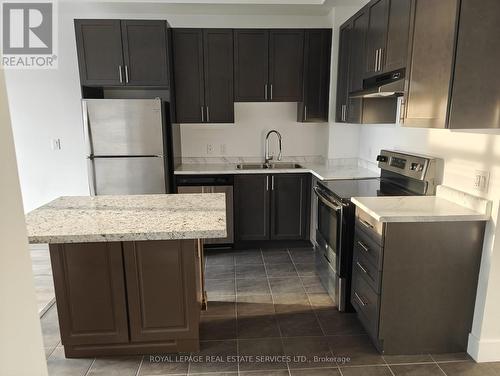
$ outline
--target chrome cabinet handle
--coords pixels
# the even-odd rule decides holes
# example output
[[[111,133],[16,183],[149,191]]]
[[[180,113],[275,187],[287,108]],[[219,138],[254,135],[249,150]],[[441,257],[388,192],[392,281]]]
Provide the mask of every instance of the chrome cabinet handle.
[[[125,65],[125,77],[126,83],[129,83],[129,78],[128,67],[129,66]]]
[[[207,104],[206,109],[206,114],[207,122],[210,122],[209,111],[209,107]]]
[[[274,190],[275,186],[274,181],[275,183],[274,178],[274,174],[271,178],[271,190]]]
[[[270,84],[270,100],[273,100],[273,84]]]
[[[269,191],[269,176],[266,176],[266,191]]]
[[[265,99],[267,102],[268,98],[268,85],[266,82],[265,87]]]
[[[359,241],[357,241],[357,243],[365,252],[369,252],[370,251],[369,247],[366,246],[363,242]]]
[[[304,120],[307,120],[307,107],[308,106],[304,105]]]
[[[377,72],[378,70],[378,63],[379,49],[377,49],[375,55],[375,61],[374,72]]]
[[[360,270],[364,273],[368,275],[369,275],[369,274],[365,267],[358,261],[359,262],[356,262],[357,265]]]
[[[118,67],[119,73],[119,77],[120,83],[123,83],[122,68],[122,67],[120,64]]]
[[[363,307],[367,305],[367,303],[362,299],[358,293],[354,291],[354,294],[356,298],[360,303]]]
[[[201,108],[201,121],[204,122],[205,122],[204,117],[204,106],[199,107]]]
[[[382,69],[382,65],[383,57],[384,49],[382,48],[380,49],[379,58],[379,71],[383,70]]]
[[[368,222],[360,218],[358,218],[359,222],[365,226],[366,227],[372,229],[374,229],[374,226]]]

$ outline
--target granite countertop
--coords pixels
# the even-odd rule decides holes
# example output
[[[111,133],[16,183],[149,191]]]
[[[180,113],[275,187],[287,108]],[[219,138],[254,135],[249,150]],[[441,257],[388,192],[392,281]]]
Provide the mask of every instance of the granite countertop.
[[[267,174],[271,173],[275,174],[284,173],[311,173],[319,179],[324,180],[356,179],[369,178],[374,178],[379,177],[379,173],[370,170],[366,168],[355,166],[330,166],[325,163],[319,163],[297,162],[303,168],[286,169],[282,168],[272,169],[237,169],[237,163],[232,163],[182,164],[175,169],[174,175],[221,174]]]
[[[354,197],[350,200],[358,207],[380,222],[426,222],[449,221],[485,221],[490,218],[491,210],[491,201],[464,193],[445,186],[438,186],[436,196],[360,197]]]
[[[97,196],[69,196],[61,197],[27,214],[26,218],[29,243],[64,243],[155,240],[213,238],[222,238],[226,236],[226,219],[225,196],[222,192],[214,194],[171,194],[149,195]]]

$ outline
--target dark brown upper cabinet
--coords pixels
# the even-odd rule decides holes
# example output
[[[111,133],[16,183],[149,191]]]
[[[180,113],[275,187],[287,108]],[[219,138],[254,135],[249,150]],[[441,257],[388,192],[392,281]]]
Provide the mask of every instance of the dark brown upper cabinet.
[[[270,30],[248,29],[234,30],[235,95],[235,101],[246,102],[277,101],[299,102],[302,98],[303,53],[304,39],[304,31],[300,29],[274,29]]]
[[[233,74],[233,34],[231,29],[181,29],[173,29],[174,80],[175,84],[176,118],[177,123],[234,123]]]
[[[124,85],[124,63],[122,49],[121,25],[120,20],[75,20],[75,28],[80,75],[81,85]]]
[[[297,121],[302,122],[327,122],[329,115],[330,66],[331,52],[331,43],[332,33],[331,29],[306,29],[304,32],[304,65],[302,102],[298,102],[298,116]]]
[[[368,6],[368,11],[369,16],[366,40],[366,45],[365,76],[368,77],[382,73],[406,67],[410,20],[411,0],[377,0],[371,2]]]
[[[80,74],[81,86],[152,86],[169,87],[167,25],[166,21],[146,20],[75,20],[75,27]]]
[[[461,0],[461,7],[453,84],[449,117],[449,128],[456,129],[485,128],[500,128],[499,104],[500,100],[500,77],[498,70],[500,59],[500,49],[498,45],[498,37],[500,33],[500,24],[497,19],[500,14],[500,2],[496,0]]]
[[[349,69],[349,62],[351,43],[352,23],[347,23],[340,28],[339,49],[338,69],[337,78],[336,116],[336,122],[347,122],[348,109]]]
[[[234,31],[234,70],[235,74],[234,91],[236,102],[252,102],[267,101],[268,99],[269,43],[269,33],[267,30],[255,29],[242,29]]]

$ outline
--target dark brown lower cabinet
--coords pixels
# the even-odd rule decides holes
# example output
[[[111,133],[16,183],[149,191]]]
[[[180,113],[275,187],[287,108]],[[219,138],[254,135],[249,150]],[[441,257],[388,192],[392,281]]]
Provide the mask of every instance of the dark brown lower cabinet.
[[[67,357],[77,357],[143,354],[159,352],[174,352],[195,351],[199,350],[199,320],[201,307],[203,303],[202,246],[198,240],[166,240],[156,241],[60,244],[50,244],[50,250],[62,343]]]

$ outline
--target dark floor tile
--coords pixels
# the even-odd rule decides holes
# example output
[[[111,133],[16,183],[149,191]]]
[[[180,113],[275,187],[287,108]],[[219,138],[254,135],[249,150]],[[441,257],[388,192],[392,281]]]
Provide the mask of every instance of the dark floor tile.
[[[336,309],[336,306],[334,302],[330,296],[326,293],[318,294],[312,293],[314,294],[308,294],[309,300],[313,309],[318,310],[332,309]]]
[[[239,295],[237,298],[237,312],[238,316],[259,316],[263,315],[274,314],[275,312],[273,301],[271,295]]]
[[[245,278],[246,278],[257,279],[255,278],[265,279],[267,278],[266,273],[266,271],[263,264],[242,264],[236,266],[236,278],[240,279]]]
[[[279,264],[266,264],[266,268],[267,274],[269,278],[277,278],[294,277],[298,277],[298,275],[293,264],[292,263],[286,264],[281,263]]]
[[[428,354],[416,354],[414,355],[384,355],[384,357],[385,361],[389,364],[398,364],[419,363],[433,363],[434,361],[430,355]]]
[[[317,293],[315,294],[327,293],[327,292],[323,286],[318,276],[303,276],[305,277],[301,277],[302,282],[307,293],[312,293],[310,294]]]
[[[308,298],[306,294],[302,293],[300,294],[289,294],[273,295],[274,303],[274,308],[276,312],[280,314],[291,313],[304,313],[308,312],[312,313]]]
[[[47,361],[48,372],[50,376],[84,376],[90,367],[93,361],[93,358],[83,359],[66,359],[64,353],[64,347],[57,347],[50,356]]]
[[[45,351],[49,351],[48,354],[51,353],[60,342],[60,335],[58,319],[58,315],[55,303],[42,317],[40,320],[41,324],[44,346],[47,350]]]
[[[226,280],[235,278],[235,269],[234,265],[210,265],[212,266],[207,266],[205,269],[205,278],[206,280],[213,279],[226,279]]]
[[[435,354],[431,354],[432,358],[437,362],[457,361],[461,361],[472,360],[470,356],[466,353],[465,352],[462,352],[458,353],[447,353]]]
[[[211,294],[209,296],[208,294],[207,309],[201,312],[201,316],[227,316],[234,317],[236,314],[236,299],[235,295],[223,295],[219,296]]]
[[[235,293],[235,279],[222,280],[224,279],[217,279],[215,280],[206,280],[206,288],[208,296],[234,295]]]
[[[200,336],[201,340],[213,340],[234,339],[237,337],[236,326],[236,317],[212,316],[205,317],[205,316],[201,318],[200,327]]]
[[[384,358],[380,355],[367,336],[363,335],[358,335],[354,336],[350,335],[339,335],[328,337],[331,351],[337,358],[344,359],[343,361],[338,361],[339,365],[343,366],[358,365],[368,365],[385,364]]]
[[[305,292],[301,281],[299,277],[289,277],[285,278],[270,278],[269,281],[271,289],[273,295],[292,294],[304,294]]]
[[[315,315],[309,312],[305,313],[277,314],[278,323],[283,337],[310,336],[322,336],[323,333]]]
[[[255,280],[251,279],[238,279],[236,281],[237,291],[237,295],[250,295],[263,294],[267,295],[271,294],[271,293],[267,279],[259,279]]]
[[[342,367],[341,370],[343,376],[393,376],[388,366],[381,365],[379,366],[368,366],[346,367]]]
[[[266,265],[271,264],[285,264],[292,265],[292,261],[286,249],[273,249],[271,250],[263,250],[262,252],[264,260],[266,264]]]
[[[296,262],[295,267],[299,276],[314,276],[316,275],[315,264],[303,263],[297,263]]]
[[[440,368],[435,364],[413,364],[409,365],[391,365],[390,367],[395,376],[444,376],[444,375]]]
[[[283,349],[281,338],[265,338],[267,339],[239,340],[238,343],[238,348],[240,360],[239,367],[240,371],[259,370],[287,369],[287,365]]]
[[[290,371],[290,375],[293,376],[341,376],[340,371],[336,368],[322,368],[318,369],[291,369]]]
[[[238,250],[234,251],[235,261],[236,265],[255,264],[263,264],[263,260],[262,255],[260,249],[259,250],[255,250],[239,251]]]
[[[312,368],[335,367],[336,363],[331,352],[326,337],[301,337],[299,338],[284,338],[283,341],[285,353],[292,359],[288,364],[290,368]]]
[[[97,358],[86,375],[90,376],[136,376],[142,357],[114,357],[112,358]]]
[[[264,315],[260,316],[250,316],[238,317],[237,323],[238,331],[238,339],[259,338],[280,337],[280,331],[276,319],[274,315]]]
[[[237,351],[237,340],[229,340],[225,341],[204,341],[200,342],[200,351],[194,355],[198,358],[190,362],[189,369],[189,374],[213,372],[237,372],[238,368],[238,365],[236,361]]]
[[[260,370],[258,371],[244,371],[239,373],[240,376],[289,376],[289,374],[288,370]]]
[[[462,362],[457,362],[439,363],[439,365],[444,372],[448,376],[500,376],[500,362],[490,363],[476,363],[472,361],[464,361]]]
[[[229,251],[225,250],[223,251],[205,250],[205,262],[207,266],[218,265],[234,265],[235,261],[234,256],[234,251]]]
[[[188,371],[189,362],[186,355],[180,354],[164,354],[162,355],[158,355],[144,356],[140,370],[137,376],[177,375],[186,375]]]
[[[312,264],[315,262],[314,257],[314,252],[312,248],[291,248],[293,249],[289,249],[289,252],[293,261],[295,264],[302,263],[307,263]]]
[[[365,334],[365,332],[355,313],[344,313],[337,311],[339,310],[329,308],[329,309],[316,310],[316,313],[321,326],[326,335],[354,335]]]

